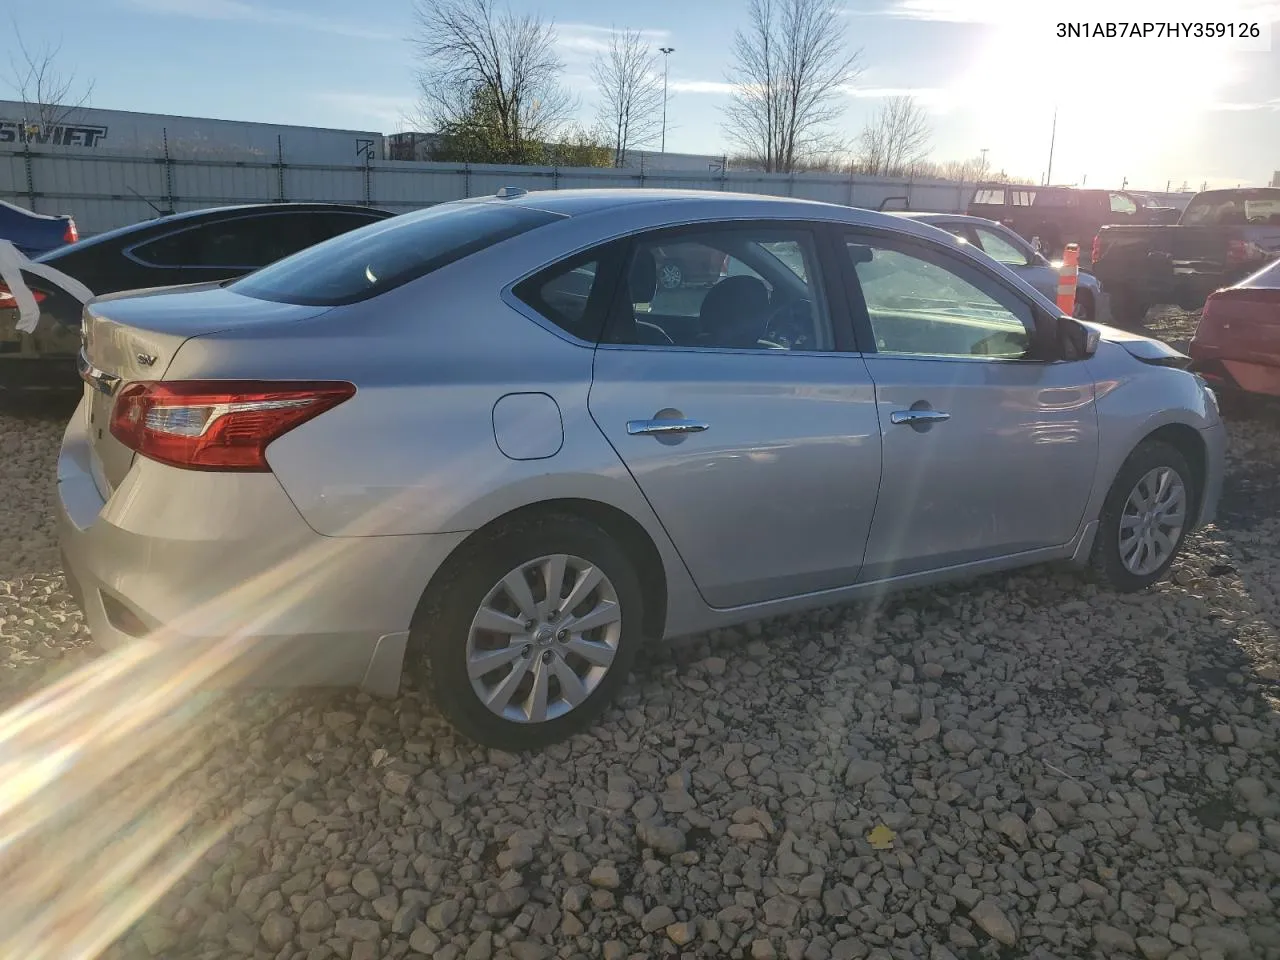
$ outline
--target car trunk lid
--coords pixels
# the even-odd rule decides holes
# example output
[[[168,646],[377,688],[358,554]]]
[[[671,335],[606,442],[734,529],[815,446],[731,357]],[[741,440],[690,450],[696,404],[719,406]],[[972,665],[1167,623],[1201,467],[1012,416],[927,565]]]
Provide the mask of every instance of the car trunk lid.
[[[79,366],[85,392],[84,410],[92,443],[92,466],[99,493],[108,498],[127,474],[135,454],[111,434],[110,421],[116,398],[124,387],[135,381],[162,380],[182,345],[193,338],[249,324],[301,320],[326,312],[326,307],[292,305],[254,299],[228,291],[216,283],[192,287],[164,288],[111,295],[95,299],[84,308]]]

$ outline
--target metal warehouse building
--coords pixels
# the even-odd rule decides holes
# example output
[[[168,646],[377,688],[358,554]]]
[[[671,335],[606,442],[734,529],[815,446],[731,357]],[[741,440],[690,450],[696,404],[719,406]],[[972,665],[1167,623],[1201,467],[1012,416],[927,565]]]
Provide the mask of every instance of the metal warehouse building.
[[[357,164],[367,159],[380,160],[386,157],[384,135],[373,132],[236,121],[89,108],[52,108],[48,111],[57,119],[54,124],[41,124],[38,111],[21,102],[0,100],[0,149],[47,146],[155,154],[167,153],[176,158],[243,160],[252,159],[298,163]]]

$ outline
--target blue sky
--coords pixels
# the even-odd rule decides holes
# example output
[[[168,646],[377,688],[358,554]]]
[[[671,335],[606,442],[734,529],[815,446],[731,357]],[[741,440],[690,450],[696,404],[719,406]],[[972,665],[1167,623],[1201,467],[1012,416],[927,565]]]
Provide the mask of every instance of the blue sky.
[[[1280,19],[1274,0],[1075,0],[1069,6],[1075,19],[1156,21],[1219,19],[1262,21],[1264,36],[1252,42],[1160,39],[1054,40],[1056,6],[1001,0],[837,0],[851,45],[862,50],[863,73],[849,94],[841,132],[852,140],[887,95],[912,92],[929,111],[935,159],[964,158],[986,148],[994,168],[1038,179],[1045,173],[1055,102],[1058,114],[1053,181],[1163,189],[1167,181],[1227,185],[1268,182],[1280,162],[1280,52],[1270,48],[1271,19]],[[61,41],[63,62],[95,83],[92,107],[394,132],[414,101],[412,0],[82,0],[10,0],[6,5],[30,45]],[[719,118],[727,96],[728,47],[734,29],[745,21],[745,0],[510,0],[517,10],[533,10],[556,22],[567,82],[582,95],[584,120],[593,112],[589,65],[613,26],[640,29],[657,45],[671,45],[668,150],[717,154],[725,148]],[[0,32],[0,71],[7,67],[13,39]]]

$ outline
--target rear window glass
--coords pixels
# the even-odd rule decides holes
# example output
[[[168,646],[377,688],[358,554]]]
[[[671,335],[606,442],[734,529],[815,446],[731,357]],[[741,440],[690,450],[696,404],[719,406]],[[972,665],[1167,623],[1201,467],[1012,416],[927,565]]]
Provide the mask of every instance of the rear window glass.
[[[1252,225],[1263,224],[1270,225],[1280,222],[1280,191],[1252,191],[1210,192],[1199,195],[1188,205],[1180,221],[1184,225]]]
[[[1005,191],[1002,189],[983,189],[977,191],[974,198],[973,203],[983,205],[1003,205],[1005,202]]]
[[[442,205],[384,220],[324,241],[255,272],[229,285],[236,292],[260,299],[306,305],[333,306],[361,301],[378,295],[499,242],[560,218],[555,214],[502,203],[485,202]]]

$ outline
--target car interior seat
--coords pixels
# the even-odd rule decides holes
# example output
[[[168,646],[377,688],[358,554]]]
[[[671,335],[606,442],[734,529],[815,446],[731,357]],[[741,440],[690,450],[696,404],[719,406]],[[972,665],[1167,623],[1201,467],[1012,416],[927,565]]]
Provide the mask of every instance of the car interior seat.
[[[711,345],[735,348],[756,348],[764,334],[770,311],[770,294],[764,282],[753,276],[737,275],[723,278],[709,290],[701,305],[699,316],[702,337]]]

